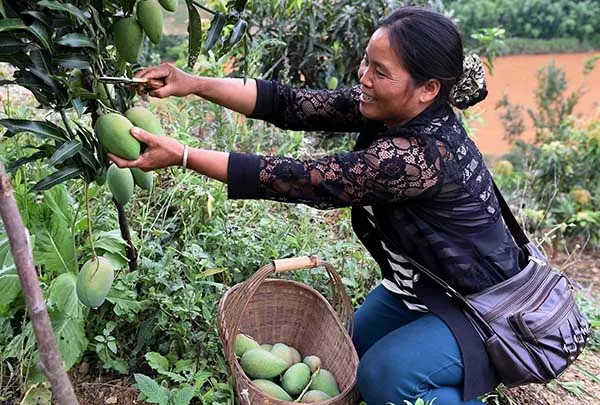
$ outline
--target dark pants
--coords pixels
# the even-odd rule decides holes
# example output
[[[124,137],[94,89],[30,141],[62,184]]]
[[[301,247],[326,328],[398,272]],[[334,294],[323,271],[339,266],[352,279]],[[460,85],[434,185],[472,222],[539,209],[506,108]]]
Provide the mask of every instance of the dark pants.
[[[463,403],[462,396],[463,368],[459,347],[452,333],[443,321],[433,314],[409,310],[400,298],[380,285],[368,294],[365,301],[355,313],[355,326],[353,340],[360,359],[358,370],[358,385],[360,393],[368,405],[385,405],[389,403],[404,405],[406,400],[413,402],[419,397],[428,402],[435,398],[434,405],[481,405],[482,401],[475,399]]]

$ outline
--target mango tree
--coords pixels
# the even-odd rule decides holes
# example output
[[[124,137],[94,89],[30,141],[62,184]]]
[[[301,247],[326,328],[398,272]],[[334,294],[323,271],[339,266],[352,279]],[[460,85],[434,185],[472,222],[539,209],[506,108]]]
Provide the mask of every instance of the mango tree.
[[[100,117],[109,114],[121,116],[132,109],[136,92],[125,84],[101,82],[101,77],[132,77],[139,62],[144,60],[144,41],[159,42],[162,35],[163,14],[177,10],[178,0],[82,0],[68,1],[46,0],[0,0],[0,62],[9,63],[15,70],[12,79],[0,80],[0,85],[18,85],[30,90],[41,108],[49,111],[44,120],[35,120],[8,118],[0,119],[0,125],[6,128],[3,138],[18,137],[25,133],[32,134],[38,139],[33,145],[25,146],[34,152],[6,164],[8,173],[12,173],[23,165],[38,161],[44,162],[53,172],[37,181],[30,191],[38,193],[46,191],[61,183],[79,181],[85,182],[89,237],[93,256],[80,274],[90,274],[93,278],[100,269],[108,266],[95,254],[90,216],[88,187],[93,181],[102,184],[114,168],[110,168],[106,156],[106,149],[94,129]],[[188,13],[189,53],[188,66],[193,67],[201,51],[217,50],[224,52],[244,38],[246,23],[242,16],[248,0],[230,0],[225,6],[219,1],[219,13],[195,0],[184,0]],[[131,270],[136,268],[136,253],[131,240],[124,206],[127,201],[113,193],[122,237],[127,241],[127,257]],[[74,296],[77,270],[76,263],[59,276],[63,291],[68,294],[61,302],[65,303]],[[65,361],[67,370],[79,359],[85,347],[74,345],[61,345],[62,337],[58,346],[62,354],[69,353]],[[23,289],[30,314],[45,308],[28,305],[36,300],[29,289]],[[205,34],[202,29],[201,10],[212,15],[211,23]],[[84,294],[79,294],[91,306],[102,304],[103,298]],[[142,187],[152,187],[150,178],[133,173]],[[52,337],[52,331],[32,316],[35,331],[37,324]],[[4,226],[10,240],[19,239],[20,235],[10,235],[12,227]],[[74,327],[83,335],[83,316]],[[3,176],[4,190],[8,189],[8,177]],[[0,278],[0,290],[4,289],[5,278]],[[124,120],[135,120],[130,114]],[[108,280],[110,271],[102,276]],[[47,371],[47,364],[41,371]]]

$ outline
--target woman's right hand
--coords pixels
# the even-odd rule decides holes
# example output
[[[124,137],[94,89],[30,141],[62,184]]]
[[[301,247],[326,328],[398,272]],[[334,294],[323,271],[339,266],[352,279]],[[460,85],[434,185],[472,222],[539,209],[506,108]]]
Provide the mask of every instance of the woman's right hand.
[[[158,66],[146,68],[141,70],[134,75],[138,78],[155,79],[164,83],[164,85],[160,87],[153,86],[151,90],[141,89],[147,91],[150,96],[159,98],[163,98],[171,96],[183,97],[194,93],[195,87],[195,77],[186,73],[170,63],[164,63]]]

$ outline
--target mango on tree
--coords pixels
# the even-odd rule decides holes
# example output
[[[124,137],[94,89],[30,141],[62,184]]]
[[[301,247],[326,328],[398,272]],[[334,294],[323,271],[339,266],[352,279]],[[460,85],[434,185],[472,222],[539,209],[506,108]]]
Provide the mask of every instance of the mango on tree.
[[[76,282],[76,290],[79,300],[85,305],[92,308],[97,308],[103,303],[112,285],[114,278],[114,270],[112,265],[105,257],[96,257],[85,263],[78,274]]]
[[[116,113],[108,113],[99,117],[94,127],[94,130],[100,142],[107,151],[125,159],[134,160],[139,156],[141,147],[139,142],[130,134],[130,130],[134,125],[125,117]]]
[[[158,44],[162,38],[163,20],[162,9],[157,0],[140,0],[137,6],[137,18],[143,30],[149,38],[154,44]]]
[[[129,168],[124,168],[122,169],[113,164],[111,165],[107,171],[107,182],[114,199],[120,204],[123,205],[127,204],[133,196],[134,184],[133,176]]]
[[[124,115],[134,126],[141,128],[153,134],[157,135],[161,135],[165,134],[159,121],[154,114],[147,109],[143,107],[137,106],[139,107],[133,107],[127,110]]]
[[[143,40],[143,33],[142,29],[137,21],[134,17],[129,17],[118,20],[112,27],[115,37],[115,44],[118,54],[126,61],[132,63],[136,63],[141,51]]]
[[[152,187],[154,179],[154,176],[152,172],[145,172],[138,168],[130,168],[131,173],[132,173],[135,184],[142,189],[146,190],[150,190]]]
[[[165,10],[173,12],[176,11],[178,2],[178,0],[159,0],[160,3]]]

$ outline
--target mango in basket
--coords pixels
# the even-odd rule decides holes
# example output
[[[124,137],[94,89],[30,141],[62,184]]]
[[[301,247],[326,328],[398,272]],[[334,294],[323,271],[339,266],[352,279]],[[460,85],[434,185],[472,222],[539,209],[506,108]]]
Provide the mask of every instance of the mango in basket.
[[[286,368],[294,364],[294,357],[292,352],[288,346],[282,343],[275,343],[271,349],[271,353],[280,358],[286,362],[287,366]]]
[[[261,344],[260,347],[261,348],[268,351],[272,351],[271,350],[273,346],[272,344]]]
[[[325,369],[321,369],[316,375],[313,379],[310,386],[310,390],[316,390],[324,392],[332,397],[334,397],[340,394],[340,390],[333,374],[329,371]]]
[[[332,398],[332,397],[325,393],[321,391],[317,390],[310,390],[305,393],[301,400],[304,403],[314,403],[324,401]]]
[[[236,356],[240,357],[247,351],[251,349],[259,348],[261,346],[253,338],[247,335],[241,333],[236,335],[235,346],[235,352]]]
[[[256,379],[256,380],[251,381],[263,391],[272,396],[278,399],[288,401],[294,401],[290,396],[285,390],[275,383],[271,381],[262,379]]]
[[[261,348],[257,348],[255,349],[251,349],[245,352],[240,361],[241,366],[243,370],[249,377],[257,379],[268,379],[276,377],[288,368],[288,364],[283,360],[275,355]]]
[[[288,346],[291,353],[293,364],[299,363],[303,360],[302,359],[300,352],[298,350],[291,346]]]
[[[321,367],[321,362],[320,358],[314,355],[312,355],[304,358],[303,363],[307,364],[312,372],[314,372]]]
[[[310,380],[311,374],[309,366],[303,363],[296,363],[289,368],[283,375],[281,382],[283,387],[288,394],[293,395],[297,395],[301,393],[309,382]]]

